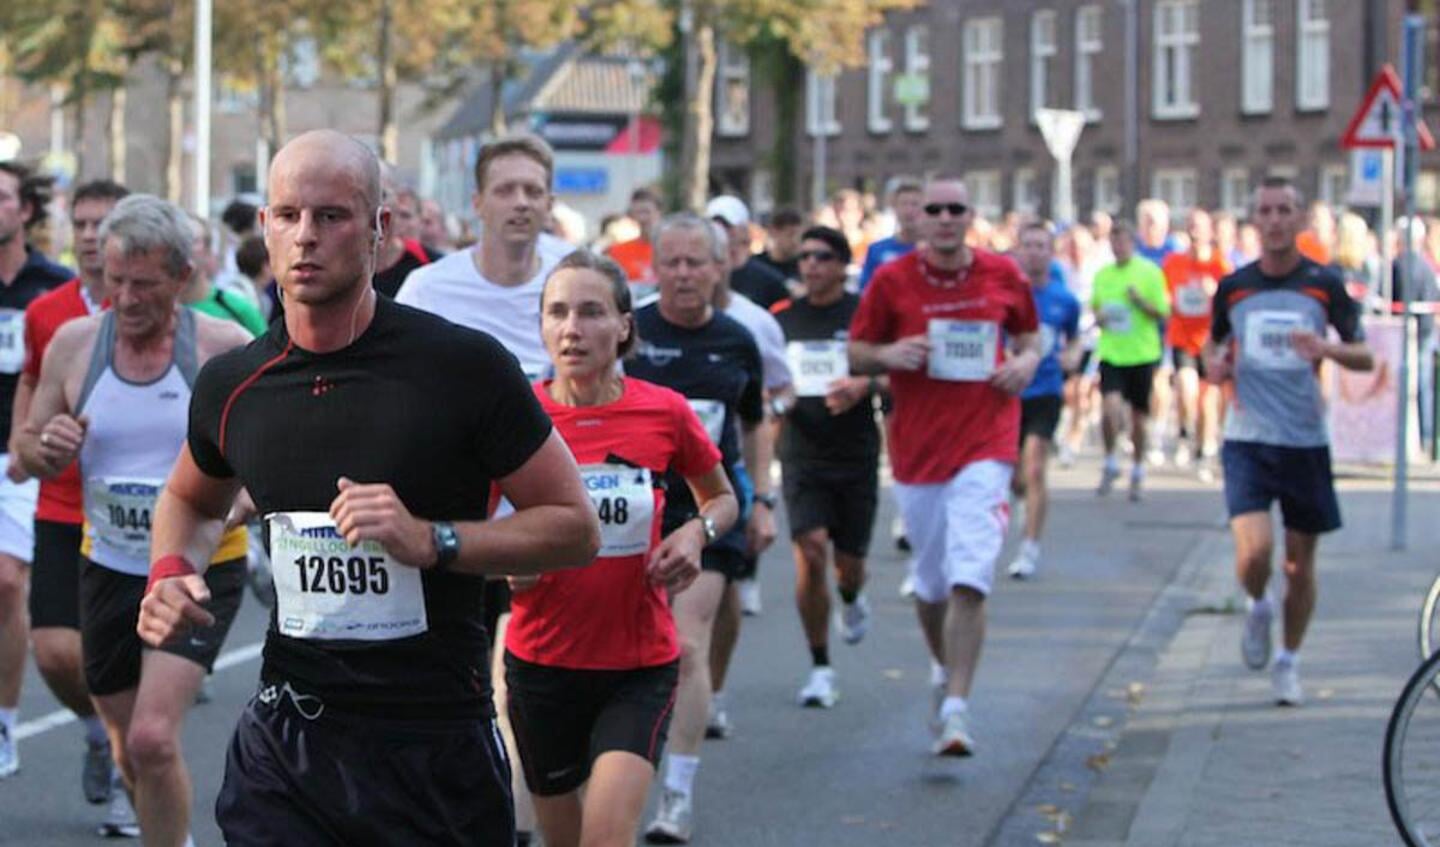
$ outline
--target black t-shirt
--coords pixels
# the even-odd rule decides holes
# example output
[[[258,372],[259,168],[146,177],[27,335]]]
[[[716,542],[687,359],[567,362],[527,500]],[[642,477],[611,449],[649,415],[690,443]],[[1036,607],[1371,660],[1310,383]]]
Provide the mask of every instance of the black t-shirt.
[[[785,419],[781,431],[779,453],[782,462],[873,467],[878,460],[880,441],[871,398],[867,397],[841,415],[831,415],[822,397],[799,397]],[[850,323],[860,303],[859,296],[847,292],[836,302],[823,306],[814,306],[805,298],[793,300],[775,312],[787,342],[822,341],[848,342]]]
[[[741,294],[767,310],[775,303],[787,298],[789,294],[784,277],[770,266],[755,256],[751,256],[742,266],[733,270],[730,276],[731,289]]]
[[[639,338],[634,357],[624,362],[627,375],[671,388],[687,398],[721,451],[723,464],[732,484],[736,485],[735,468],[743,463],[740,446],[740,424],[758,425],[764,418],[761,357],[752,335],[739,323],[717,310],[710,322],[696,330],[678,326],[663,319],[657,302],[638,310],[635,316]],[[696,514],[696,504],[682,475],[671,473],[666,476],[667,489],[663,531],[667,533]],[[714,544],[743,551],[746,542],[740,522]]]
[[[786,280],[800,280],[799,261],[798,257],[787,260],[780,260],[775,258],[768,251],[757,254],[755,258],[781,275]]]
[[[11,429],[14,398],[25,356],[24,312],[29,304],[43,294],[75,277],[74,272],[49,260],[42,252],[27,245],[25,262],[14,279],[7,284],[0,279],[0,426],[7,435]]]
[[[397,262],[389,268],[375,273],[373,283],[376,290],[388,297],[393,299],[406,278],[413,270],[438,260],[443,254],[418,242],[406,240],[405,249]]]
[[[210,360],[198,375],[192,399],[188,443],[198,467],[212,477],[238,477],[262,513],[329,510],[340,475],[358,482],[387,482],[414,515],[429,520],[471,521],[485,518],[492,481],[516,471],[544,442],[552,428],[513,356],[488,335],[451,324],[441,318],[379,298],[373,322],[350,347],[321,355],[294,346],[281,320],[252,344]],[[491,707],[481,577],[425,571],[421,581],[428,630],[406,638],[380,641],[301,639],[280,634],[272,612],[261,677],[269,684],[288,682],[300,693],[319,695],[331,708],[389,716],[453,717],[489,714]],[[294,563],[276,561],[274,568],[294,567]]]

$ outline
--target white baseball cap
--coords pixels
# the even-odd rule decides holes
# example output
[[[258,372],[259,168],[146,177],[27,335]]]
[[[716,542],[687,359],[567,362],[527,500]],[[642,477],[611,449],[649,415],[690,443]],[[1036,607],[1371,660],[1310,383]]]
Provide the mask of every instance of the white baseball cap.
[[[734,227],[748,225],[751,219],[747,206],[741,199],[733,195],[720,195],[710,200],[706,207],[706,218],[719,218],[725,221],[727,225]]]

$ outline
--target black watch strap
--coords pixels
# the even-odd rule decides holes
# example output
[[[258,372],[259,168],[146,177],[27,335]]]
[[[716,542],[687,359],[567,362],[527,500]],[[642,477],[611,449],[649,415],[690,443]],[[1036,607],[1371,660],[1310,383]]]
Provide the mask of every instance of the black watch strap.
[[[432,523],[432,536],[437,556],[434,569],[438,571],[446,570],[458,559],[460,545],[458,535],[453,523],[438,521]]]

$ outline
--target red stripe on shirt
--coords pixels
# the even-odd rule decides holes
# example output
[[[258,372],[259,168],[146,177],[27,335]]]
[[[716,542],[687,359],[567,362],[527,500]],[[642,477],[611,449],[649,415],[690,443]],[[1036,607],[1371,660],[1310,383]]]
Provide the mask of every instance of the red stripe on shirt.
[[[229,414],[234,404],[242,393],[262,376],[266,371],[286,358],[293,348],[293,340],[290,340],[279,355],[265,362],[235,388],[227,399],[222,411],[217,441],[219,452],[223,458],[225,452],[226,430]]]

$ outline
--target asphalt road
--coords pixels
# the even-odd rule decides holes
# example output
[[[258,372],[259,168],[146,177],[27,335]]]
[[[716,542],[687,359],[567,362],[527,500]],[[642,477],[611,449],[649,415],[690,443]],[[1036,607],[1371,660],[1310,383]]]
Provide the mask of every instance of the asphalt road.
[[[747,620],[729,686],[733,737],[706,745],[696,790],[696,845],[981,845],[994,839],[1038,766],[1072,722],[1191,550],[1219,532],[1222,506],[1218,491],[1175,474],[1153,474],[1147,499],[1132,505],[1121,496],[1100,500],[1092,492],[1097,468],[1084,463],[1074,471],[1056,472],[1051,522],[1040,579],[1023,585],[1000,579],[990,607],[990,630],[972,704],[979,755],[969,760],[938,760],[928,755],[928,663],[909,603],[896,594],[905,561],[889,541],[890,499],[885,495],[873,549],[870,595],[876,616],[868,639],[853,648],[835,638],[831,649],[842,697],[833,711],[800,710],[793,699],[808,670],[808,657],[791,601],[792,567],[788,546],[779,545],[762,560],[765,612]],[[20,706],[22,772],[0,784],[0,845],[89,845],[98,840],[93,831],[104,809],[85,805],[78,782],[82,743],[79,725],[68,723],[31,667]],[[183,739],[195,789],[194,835],[200,846],[222,843],[211,813],[222,775],[224,751],[237,716],[255,686],[265,610],[248,597],[213,680],[214,701],[190,712]]]

